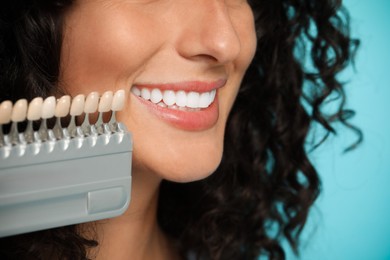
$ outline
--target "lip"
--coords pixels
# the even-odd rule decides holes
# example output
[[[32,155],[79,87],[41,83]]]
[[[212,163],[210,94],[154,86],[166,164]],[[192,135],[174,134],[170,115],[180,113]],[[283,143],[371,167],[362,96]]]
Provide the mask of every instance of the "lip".
[[[178,83],[156,84],[135,84],[134,86],[141,88],[148,88],[150,89],[157,88],[161,90],[175,90],[173,91],[183,90],[187,92],[194,91],[202,93],[203,92],[208,92],[216,89],[217,93],[214,100],[209,107],[200,109],[195,111],[174,109],[160,106],[144,99],[133,94],[133,96],[137,98],[148,110],[152,114],[161,120],[177,128],[188,131],[202,131],[210,128],[215,125],[219,117],[218,94],[218,89],[222,87],[226,84],[226,80],[218,80],[211,82],[191,81]]]

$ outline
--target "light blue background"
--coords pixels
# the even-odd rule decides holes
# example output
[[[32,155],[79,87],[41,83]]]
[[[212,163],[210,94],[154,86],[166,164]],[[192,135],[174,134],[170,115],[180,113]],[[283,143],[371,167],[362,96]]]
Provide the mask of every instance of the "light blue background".
[[[344,2],[351,14],[352,34],[362,40],[361,47],[356,60],[356,71],[349,70],[342,77],[349,80],[347,87],[348,101],[348,107],[352,108],[358,113],[352,121],[364,131],[364,143],[356,150],[346,154],[342,152],[345,147],[353,141],[353,134],[343,131],[336,136],[331,138],[311,156],[319,170],[323,183],[323,189],[304,231],[303,236],[300,259],[307,260],[375,260],[390,259],[390,80],[390,1],[384,0],[349,0]],[[294,255],[289,253],[287,259],[295,259]]]

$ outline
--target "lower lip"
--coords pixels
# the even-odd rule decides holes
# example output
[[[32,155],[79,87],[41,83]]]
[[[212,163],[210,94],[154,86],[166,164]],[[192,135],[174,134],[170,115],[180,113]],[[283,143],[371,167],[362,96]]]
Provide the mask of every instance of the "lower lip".
[[[162,120],[177,128],[184,130],[191,131],[200,131],[208,129],[215,125],[217,121],[219,116],[218,101],[217,94],[215,100],[211,103],[209,107],[205,108],[195,111],[188,111],[176,109],[171,109],[166,107],[162,107],[158,105],[144,99],[140,97],[136,96],[140,102],[146,106],[150,112]]]

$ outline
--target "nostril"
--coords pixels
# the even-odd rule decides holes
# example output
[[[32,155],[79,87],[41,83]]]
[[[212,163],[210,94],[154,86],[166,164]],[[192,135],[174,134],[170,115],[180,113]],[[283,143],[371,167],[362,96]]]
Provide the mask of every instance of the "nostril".
[[[219,61],[218,60],[215,56],[206,54],[200,54],[198,55],[193,57],[192,60],[204,61],[215,62],[215,63]]]

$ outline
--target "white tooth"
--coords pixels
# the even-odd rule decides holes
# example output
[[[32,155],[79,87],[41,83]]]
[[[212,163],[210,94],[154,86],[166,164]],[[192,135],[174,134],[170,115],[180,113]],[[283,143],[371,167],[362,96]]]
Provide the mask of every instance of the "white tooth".
[[[85,100],[85,96],[82,94],[80,94],[73,98],[70,111],[70,115],[73,116],[78,116],[82,114],[84,110]]]
[[[5,101],[3,101],[0,106],[0,125],[3,124],[8,124],[11,120],[12,111],[13,105],[11,101],[7,100]]]
[[[205,92],[201,94],[200,93],[199,106],[201,108],[207,108],[210,104],[210,96],[209,92]]]
[[[180,107],[185,107],[187,103],[187,94],[183,91],[181,90],[176,93],[176,105]]]
[[[137,96],[141,96],[141,90],[138,88],[134,86],[134,87],[131,88],[131,92],[135,95]]]
[[[149,90],[150,89],[144,88],[141,90],[141,97],[146,100],[149,100],[151,96],[151,94]]]
[[[175,104],[176,100],[176,96],[174,91],[170,90],[165,90],[163,96],[163,102],[168,106],[173,106],[171,105]]]
[[[99,98],[99,94],[96,92],[91,92],[87,97],[85,102],[84,111],[87,114],[96,112],[98,108]]]
[[[11,120],[14,122],[21,122],[25,120],[27,115],[27,100],[25,99],[19,99],[14,105],[12,111]]]
[[[111,110],[114,111],[118,111],[122,110],[125,104],[125,91],[123,90],[118,90],[114,95],[112,102],[112,105]]]
[[[68,115],[69,113],[70,106],[71,102],[71,99],[69,95],[64,95],[66,96],[62,96],[57,102],[57,104],[55,110],[55,116],[58,117],[64,117]]]
[[[216,90],[215,89],[211,91],[210,94],[210,104],[213,103],[214,100],[216,95]]]
[[[199,106],[199,97],[200,97],[199,93],[195,92],[189,92],[187,95],[187,102],[186,106],[190,108],[198,108]]]
[[[54,96],[49,96],[51,97],[48,97],[44,100],[42,108],[42,116],[41,114],[42,119],[48,119],[54,117],[56,105],[56,100]]]
[[[151,92],[151,96],[150,98],[151,102],[155,103],[155,104],[159,103],[162,99],[162,94],[160,90],[158,89],[153,89]]]
[[[27,119],[31,121],[39,120],[41,118],[42,112],[43,101],[42,97],[36,97],[30,102],[28,108]]]
[[[111,91],[106,91],[101,97],[99,103],[98,112],[107,112],[111,110],[113,97],[113,92]]]
[[[161,107],[167,108],[166,107],[168,106],[163,102],[159,102],[157,105]]]

